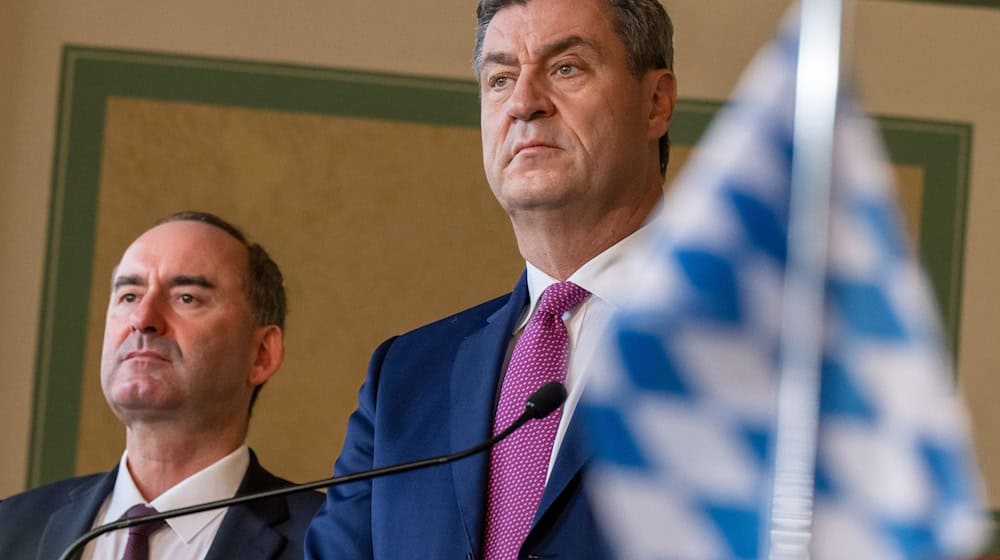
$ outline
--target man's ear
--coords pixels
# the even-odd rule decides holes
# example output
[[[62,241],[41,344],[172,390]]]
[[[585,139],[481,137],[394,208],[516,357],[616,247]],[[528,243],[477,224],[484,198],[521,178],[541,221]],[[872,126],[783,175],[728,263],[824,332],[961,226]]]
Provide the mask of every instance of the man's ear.
[[[669,69],[657,69],[650,71],[647,75],[647,85],[650,102],[649,127],[649,139],[658,139],[668,132],[676,102],[677,90],[675,74]]]
[[[254,387],[264,383],[280,368],[284,358],[284,345],[282,329],[274,324],[256,328],[254,334],[254,352],[251,370],[248,382]]]

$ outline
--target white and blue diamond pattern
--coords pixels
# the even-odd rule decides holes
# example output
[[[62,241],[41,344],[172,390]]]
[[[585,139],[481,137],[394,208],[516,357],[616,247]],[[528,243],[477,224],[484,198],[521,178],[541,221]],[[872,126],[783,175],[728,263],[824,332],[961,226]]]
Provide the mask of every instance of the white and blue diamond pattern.
[[[781,287],[785,267],[796,46],[795,30],[787,31],[758,55],[730,105],[718,117],[672,191],[657,225],[661,244],[652,250],[650,271],[632,309],[616,318],[606,364],[597,364],[583,403],[600,450],[590,477],[600,517],[622,559],[748,559],[761,557],[771,489],[771,458],[778,382]],[[900,225],[891,187],[872,125],[846,100],[842,100],[837,130],[826,301],[812,547],[812,559],[950,559],[973,553],[983,540],[979,484],[966,433],[965,416],[955,395],[929,292]]]

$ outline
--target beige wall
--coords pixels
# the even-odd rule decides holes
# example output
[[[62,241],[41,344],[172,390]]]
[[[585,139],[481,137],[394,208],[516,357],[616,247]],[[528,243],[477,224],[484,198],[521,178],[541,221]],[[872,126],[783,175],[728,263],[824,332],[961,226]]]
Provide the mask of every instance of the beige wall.
[[[38,132],[19,128],[27,121],[18,117],[26,113],[26,98],[34,90],[28,87],[24,24],[27,1],[7,0],[4,6],[4,16],[0,18],[0,80],[4,84],[0,89],[0,265],[6,273],[0,275],[0,293],[11,296],[5,304],[0,330],[0,421],[5,427],[0,433],[0,447],[6,458],[0,462],[0,496],[23,487],[29,426],[33,358],[41,265],[44,240],[45,207],[47,196],[44,165],[37,167],[36,175],[40,181],[31,188],[25,181],[24,167],[16,165],[19,154],[31,151],[24,146],[30,136],[39,137]],[[42,162],[50,151],[50,144],[35,147],[36,160]],[[54,104],[49,103],[49,114]]]
[[[429,4],[404,1],[381,3],[308,0],[286,3],[233,0],[207,3],[183,0],[155,5],[116,0],[88,4],[66,0],[5,0],[4,17],[0,19],[0,72],[7,87],[0,89],[0,260],[6,274],[0,275],[0,291],[5,297],[4,321],[0,321],[0,408],[4,422],[0,444],[6,456],[0,463],[0,496],[23,486],[48,205],[60,50],[65,43],[287,62],[460,78],[468,78],[473,24],[471,0],[440,0]],[[959,374],[970,401],[980,413],[975,419],[984,469],[1000,480],[1000,441],[987,435],[1000,431],[1000,416],[989,405],[1000,388],[992,373],[1000,368],[1000,351],[990,338],[1000,327],[1000,297],[994,289],[1000,279],[1000,255],[994,246],[1000,227],[995,218],[1000,212],[1000,167],[994,154],[1000,153],[1000,113],[992,105],[1000,96],[995,53],[1000,51],[1000,10],[870,0],[859,4],[857,18],[858,78],[868,110],[881,114],[975,122]],[[677,67],[683,97],[724,99],[754,51],[769,35],[786,2],[782,0],[668,0],[677,28]]]

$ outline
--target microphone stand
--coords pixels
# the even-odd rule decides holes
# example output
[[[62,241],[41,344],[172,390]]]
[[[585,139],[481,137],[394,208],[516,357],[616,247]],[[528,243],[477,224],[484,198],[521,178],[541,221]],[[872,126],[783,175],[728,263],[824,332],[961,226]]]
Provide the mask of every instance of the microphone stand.
[[[58,560],[70,560],[77,557],[87,543],[102,534],[150,522],[192,514],[214,509],[229,507],[260,499],[290,494],[385,476],[457,461],[491,448],[532,419],[543,418],[560,406],[566,400],[566,391],[563,385],[557,382],[549,382],[537,390],[527,400],[524,412],[504,430],[478,445],[455,453],[338,476],[261,492],[184,507],[139,517],[125,518],[97,527],[82,535],[64,551]]]

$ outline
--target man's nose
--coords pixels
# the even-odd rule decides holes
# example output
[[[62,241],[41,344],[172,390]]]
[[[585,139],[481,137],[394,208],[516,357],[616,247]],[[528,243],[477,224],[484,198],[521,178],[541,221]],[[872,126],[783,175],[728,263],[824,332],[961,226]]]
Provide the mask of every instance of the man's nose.
[[[153,294],[146,294],[137,304],[133,309],[130,316],[130,325],[133,330],[145,334],[163,334],[165,327],[165,322],[158,298]]]
[[[549,88],[545,76],[532,69],[532,71],[522,71],[518,77],[508,102],[508,114],[514,119],[526,121],[549,116],[554,113],[554,105],[551,100]]]

